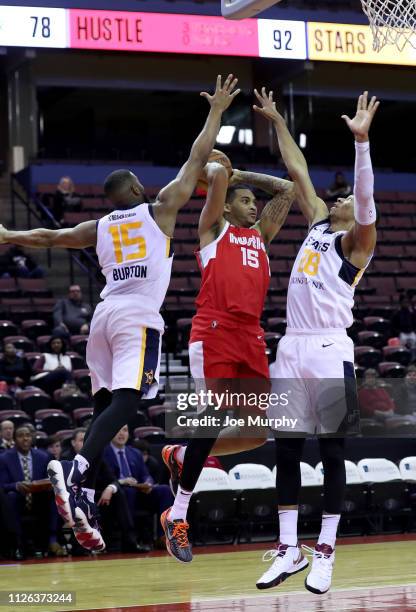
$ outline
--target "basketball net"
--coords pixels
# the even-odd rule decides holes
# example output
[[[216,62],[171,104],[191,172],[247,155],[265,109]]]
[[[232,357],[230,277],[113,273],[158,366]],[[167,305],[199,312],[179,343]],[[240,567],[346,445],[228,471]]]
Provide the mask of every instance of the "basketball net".
[[[394,44],[401,52],[408,43],[416,49],[416,0],[361,0],[363,10],[369,20],[374,40],[373,46],[376,51],[380,51],[385,45]]]

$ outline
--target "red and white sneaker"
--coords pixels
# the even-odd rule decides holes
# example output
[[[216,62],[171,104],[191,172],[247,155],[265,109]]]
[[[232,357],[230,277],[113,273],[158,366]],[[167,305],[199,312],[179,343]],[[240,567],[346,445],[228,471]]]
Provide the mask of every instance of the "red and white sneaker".
[[[302,544],[302,548],[313,554],[312,565],[311,569],[305,581],[305,585],[306,589],[315,594],[324,594],[330,589],[331,585],[334,561],[335,561],[335,551],[330,545],[324,544],[317,544],[314,549]]]
[[[168,445],[164,446],[161,452],[162,458],[165,464],[170,472],[170,477],[169,484],[172,492],[175,497],[178,489],[183,463],[176,459],[176,451],[182,447],[179,445]]]
[[[299,546],[291,546],[279,543],[276,549],[267,551],[263,556],[263,561],[269,561],[275,559],[270,568],[263,574],[256,584],[258,589],[267,589],[277,586],[291,576],[305,569],[309,564],[308,560],[303,555]]]
[[[101,534],[98,521],[98,510],[96,504],[88,500],[87,495],[82,491],[77,497],[75,501],[75,523],[73,527],[73,531],[76,539],[81,546],[88,550],[96,552],[101,552],[105,550],[105,543]]]

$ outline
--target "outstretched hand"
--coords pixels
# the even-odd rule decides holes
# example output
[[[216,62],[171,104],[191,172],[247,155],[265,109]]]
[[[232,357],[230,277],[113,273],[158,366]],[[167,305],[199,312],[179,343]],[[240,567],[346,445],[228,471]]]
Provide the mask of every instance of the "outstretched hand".
[[[372,122],[380,103],[374,95],[368,103],[368,91],[364,91],[364,93],[358,97],[356,116],[352,120],[349,116],[343,115],[342,117],[351,131],[354,135],[357,142],[364,142],[368,141],[368,134]]]
[[[265,86],[261,88],[261,96],[257,90],[258,89],[254,89],[254,93],[257,99],[261,106],[253,105],[253,110],[272,122],[278,120],[281,116],[276,108],[276,103],[273,99],[273,91],[271,91],[267,94]]]
[[[218,74],[215,91],[213,95],[211,95],[206,92],[201,92],[200,95],[206,98],[211,107],[215,107],[224,112],[230,105],[236,96],[240,93],[241,89],[235,89],[235,88],[239,80],[230,73],[222,86],[222,76]]]

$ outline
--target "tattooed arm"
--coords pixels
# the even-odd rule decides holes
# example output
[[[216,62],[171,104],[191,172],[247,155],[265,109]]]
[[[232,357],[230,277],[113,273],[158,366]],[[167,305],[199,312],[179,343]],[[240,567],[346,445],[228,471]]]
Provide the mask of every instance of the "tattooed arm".
[[[261,216],[254,226],[262,236],[266,244],[270,243],[278,233],[286,218],[289,210],[295,198],[295,190],[292,182],[265,174],[234,170],[229,184],[246,183],[256,188],[260,189],[273,196],[263,209]]]
[[[281,228],[285,221],[291,206],[295,199],[295,192],[294,185],[287,181],[285,181],[290,187],[283,189],[275,194],[275,195],[265,206],[261,214],[260,218],[256,223],[254,227],[259,231],[262,236],[265,243],[268,244],[273,240]]]

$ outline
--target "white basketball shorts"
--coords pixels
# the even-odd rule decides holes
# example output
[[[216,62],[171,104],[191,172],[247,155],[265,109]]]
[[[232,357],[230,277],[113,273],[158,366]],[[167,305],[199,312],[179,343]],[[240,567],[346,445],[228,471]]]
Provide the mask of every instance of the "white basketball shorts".
[[[157,395],[160,369],[161,343],[161,331],[146,326],[146,317],[141,316],[140,309],[140,304],[121,300],[105,300],[97,305],[92,321],[86,354],[87,363],[91,373],[92,390],[93,394],[103,388],[113,391],[122,388],[135,389],[142,392],[143,399],[151,399]]]
[[[298,330],[288,329],[286,335],[279,341],[276,360],[270,367],[271,389],[271,399],[267,414],[271,420],[272,428],[279,432],[292,433],[349,435],[359,433],[359,415],[354,364],[354,345],[344,330]],[[274,394],[278,394],[280,401],[274,402]],[[282,402],[282,397],[286,397],[287,393],[287,401]]]

